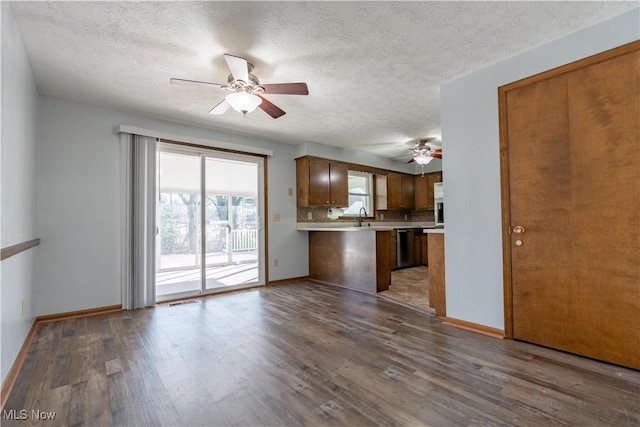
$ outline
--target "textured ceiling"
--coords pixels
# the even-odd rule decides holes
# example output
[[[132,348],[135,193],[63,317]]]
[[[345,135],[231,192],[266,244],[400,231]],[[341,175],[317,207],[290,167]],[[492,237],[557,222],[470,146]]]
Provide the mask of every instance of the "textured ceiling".
[[[40,90],[43,94],[189,124],[290,143],[306,141],[365,150],[389,157],[406,154],[408,140],[440,134],[439,87],[443,82],[637,7],[634,2],[83,2],[16,2],[11,4]],[[288,113],[275,121],[259,109],[244,117],[231,109],[221,117],[206,114],[227,94],[222,90],[168,84],[172,77],[225,83],[229,72],[223,58],[224,53],[245,57],[256,66],[254,72],[263,83],[308,82],[309,96],[270,95],[269,99]]]

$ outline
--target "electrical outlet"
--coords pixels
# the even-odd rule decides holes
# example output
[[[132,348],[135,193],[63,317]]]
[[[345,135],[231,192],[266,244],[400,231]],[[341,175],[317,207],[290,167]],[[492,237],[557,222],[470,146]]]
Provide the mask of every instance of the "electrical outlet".
[[[384,220],[384,213],[381,213],[380,215],[380,219],[383,220]]]
[[[406,213],[404,216],[404,220],[408,220],[408,216]]]
[[[26,308],[26,304],[24,300],[22,300],[21,309],[21,313],[23,317],[25,314]]]
[[[275,258],[273,261],[273,263],[274,267],[278,267],[279,265],[279,259]]]
[[[312,212],[308,212],[307,217],[308,220],[312,220],[313,219],[313,215]]]
[[[288,188],[288,194],[289,196],[293,196],[293,190],[292,188]]]
[[[276,222],[280,221],[280,214],[278,213],[274,213],[273,216],[273,221]]]

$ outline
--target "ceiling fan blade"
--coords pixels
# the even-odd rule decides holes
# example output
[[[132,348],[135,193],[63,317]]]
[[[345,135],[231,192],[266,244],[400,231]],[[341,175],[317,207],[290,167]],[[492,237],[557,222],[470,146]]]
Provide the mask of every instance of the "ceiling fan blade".
[[[175,78],[170,78],[170,83],[172,84],[183,85],[192,85],[199,86],[204,85],[216,87],[222,87],[223,85],[221,84],[209,82],[200,81],[183,79]]]
[[[258,106],[273,118],[275,119],[282,116],[282,115],[286,114],[285,111],[284,111],[269,101],[265,98],[259,95],[256,96],[258,96],[262,99],[262,103]]]
[[[227,64],[235,80],[241,80],[245,82],[249,82],[248,71],[248,64],[246,59],[231,55],[225,53],[224,57]]]
[[[415,161],[412,157],[407,163],[411,163]]]
[[[442,154],[434,153],[432,155],[431,153],[431,157],[438,159],[442,159]]]
[[[231,106],[226,100],[223,100],[219,103],[209,111],[209,114],[220,115],[225,113]]]
[[[264,94],[278,94],[301,95],[308,95],[308,88],[306,83],[301,82],[299,83],[284,83],[264,84],[260,85],[264,88]]]

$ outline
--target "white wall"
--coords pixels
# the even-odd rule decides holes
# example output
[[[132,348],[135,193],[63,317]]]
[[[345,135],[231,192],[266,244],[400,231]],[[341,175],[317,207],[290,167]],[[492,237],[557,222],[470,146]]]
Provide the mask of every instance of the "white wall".
[[[268,159],[268,199],[269,209],[268,222],[269,280],[277,280],[304,276],[308,276],[308,233],[295,231],[297,214],[296,199],[296,193],[295,147],[287,144],[271,144],[266,146],[274,150],[274,155]],[[274,223],[273,218],[276,213],[280,213],[280,221]],[[274,258],[278,258],[280,266],[274,267]],[[292,197],[288,193],[288,188],[292,189]]]
[[[1,232],[0,243],[3,248],[36,238],[36,205],[37,113],[38,93],[31,69],[9,3],[2,1],[1,8],[1,154],[0,184],[1,192]],[[2,261],[0,269],[0,355],[0,371],[2,382],[13,363],[33,321],[34,316],[33,291],[35,260],[39,249],[37,247]],[[25,313],[21,312],[23,300],[25,305]]]
[[[498,114],[497,87],[638,39],[640,35],[640,8],[619,16],[446,83],[441,89],[441,103],[442,131],[446,152],[443,160],[444,186],[447,209],[445,243],[447,316],[497,328],[504,329],[502,264]]]
[[[274,267],[270,259],[269,280],[275,280],[308,275],[307,234],[295,231],[296,213],[295,196],[288,196],[288,188],[295,188],[295,148],[291,145],[263,141],[192,127],[49,97],[40,97],[40,159],[38,228],[42,239],[38,261],[36,311],[39,315],[121,304],[120,265],[120,251],[119,136],[114,132],[117,125],[124,124],[190,137],[202,138],[270,149],[275,154],[268,159],[269,254],[271,259],[279,257],[279,267]],[[273,213],[280,213],[280,222],[272,222]]]

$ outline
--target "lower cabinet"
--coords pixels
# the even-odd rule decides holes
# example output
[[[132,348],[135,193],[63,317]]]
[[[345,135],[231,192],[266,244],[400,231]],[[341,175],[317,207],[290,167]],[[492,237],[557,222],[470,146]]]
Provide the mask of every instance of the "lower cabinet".
[[[429,264],[428,259],[429,259],[428,250],[428,235],[421,232],[421,230],[417,230],[412,233],[413,242],[412,249],[413,253],[412,262],[407,265],[403,265],[403,268],[407,267],[425,265],[425,266]],[[390,245],[389,249],[392,269],[398,269],[398,234],[397,230],[391,230]]]
[[[391,232],[387,230],[368,231],[310,231],[308,235],[309,239],[309,279],[337,285],[374,294],[388,289],[391,281],[391,261],[389,256],[390,236]]]
[[[392,269],[396,269],[397,267],[397,230],[392,230],[390,233],[390,249],[389,247],[390,255],[390,260]]]
[[[415,265],[428,265],[428,239],[427,234],[415,234],[414,255]]]

